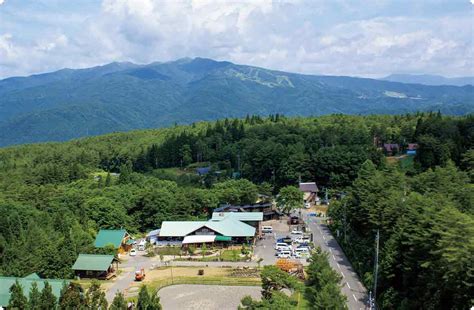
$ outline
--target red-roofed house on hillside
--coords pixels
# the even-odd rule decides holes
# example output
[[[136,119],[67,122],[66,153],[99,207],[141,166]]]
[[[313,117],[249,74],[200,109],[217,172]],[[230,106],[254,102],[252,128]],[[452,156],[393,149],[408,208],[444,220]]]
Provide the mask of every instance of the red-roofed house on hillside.
[[[299,189],[304,193],[303,198],[305,203],[310,203],[311,205],[315,205],[317,200],[318,199],[317,194],[319,190],[315,182],[307,182],[303,183],[299,183]]]
[[[388,156],[394,155],[399,152],[400,149],[399,144],[389,143],[384,143],[383,147],[387,155],[390,155]]]

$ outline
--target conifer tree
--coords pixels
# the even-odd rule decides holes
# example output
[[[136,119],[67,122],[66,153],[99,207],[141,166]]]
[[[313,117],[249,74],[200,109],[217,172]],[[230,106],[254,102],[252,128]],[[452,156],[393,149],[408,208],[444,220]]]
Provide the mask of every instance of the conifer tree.
[[[149,293],[147,288],[146,285],[142,285],[144,286],[141,286],[138,296],[137,307],[138,310],[148,310],[148,306],[150,305],[151,301]]]
[[[120,292],[118,290],[111,304],[109,309],[112,310],[127,310],[127,303],[125,299],[123,294]]]
[[[70,283],[67,286],[65,282],[61,291],[59,302],[59,310],[69,310],[80,309],[85,306],[85,302],[82,289],[80,285],[74,283]]]
[[[99,282],[98,283],[95,279],[87,291],[86,296],[86,302],[88,309],[107,309],[108,305],[107,301],[105,297],[105,293],[101,290]]]
[[[26,308],[27,306],[27,299],[23,293],[23,289],[17,279],[14,284],[10,287],[10,299],[8,305],[8,309],[22,310]]]
[[[44,284],[44,287],[41,293],[39,302],[39,306],[41,310],[47,310],[56,309],[57,299],[53,294],[51,285],[46,281]]]
[[[41,294],[38,288],[38,286],[36,282],[33,282],[30,289],[28,301],[28,309],[31,310],[39,310],[40,308],[40,298]]]

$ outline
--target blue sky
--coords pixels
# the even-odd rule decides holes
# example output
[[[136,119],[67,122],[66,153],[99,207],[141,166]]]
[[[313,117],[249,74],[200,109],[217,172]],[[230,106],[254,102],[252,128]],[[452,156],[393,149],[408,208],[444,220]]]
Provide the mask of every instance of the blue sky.
[[[461,76],[474,75],[474,5],[468,0],[431,1],[385,0],[362,1],[338,0],[314,1],[296,0],[282,1],[260,0],[245,1],[197,0],[168,1],[154,0],[0,0],[0,78],[46,72],[64,68],[82,68],[117,61],[129,61],[137,63],[147,63],[155,61],[168,61],[184,57],[204,57],[300,73],[381,77],[391,73],[438,74],[449,76]]]

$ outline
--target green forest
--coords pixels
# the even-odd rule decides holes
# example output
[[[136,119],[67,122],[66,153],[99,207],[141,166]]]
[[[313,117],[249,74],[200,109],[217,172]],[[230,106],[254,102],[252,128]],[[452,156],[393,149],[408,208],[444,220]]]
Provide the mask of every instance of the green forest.
[[[99,228],[124,228],[134,234],[160,227],[163,220],[205,219],[221,203],[243,204],[255,202],[258,194],[276,195],[282,187],[304,181],[316,181],[320,189],[332,198],[329,211],[332,221],[331,228],[366,286],[372,290],[376,231],[380,232],[380,250],[377,292],[377,302],[383,309],[464,309],[473,303],[474,277],[474,168],[474,115],[458,117],[444,116],[439,113],[358,116],[332,115],[319,117],[293,118],[276,115],[267,117],[251,116],[241,119],[229,119],[161,129],[116,133],[66,142],[23,145],[0,149],[0,275],[23,276],[35,272],[46,278],[71,278],[73,274],[70,268],[79,253],[93,252],[92,242]],[[399,144],[396,154],[388,154],[383,147],[384,143]],[[416,156],[404,155],[409,143],[418,143]],[[211,172],[201,176],[196,173],[197,167],[209,167]]]

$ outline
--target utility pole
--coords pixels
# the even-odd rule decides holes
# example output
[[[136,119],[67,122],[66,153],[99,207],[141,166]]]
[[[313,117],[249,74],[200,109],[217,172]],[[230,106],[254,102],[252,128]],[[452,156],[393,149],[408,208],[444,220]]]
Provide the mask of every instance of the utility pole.
[[[347,246],[347,221],[346,214],[347,216],[346,207],[347,201],[344,201],[343,212],[344,230],[344,241]],[[346,195],[344,192],[341,195],[341,199],[344,199]],[[326,193],[327,195],[327,190]]]
[[[344,241],[347,246],[347,229],[346,212],[346,202],[344,202],[344,216],[343,214],[344,220]]]

